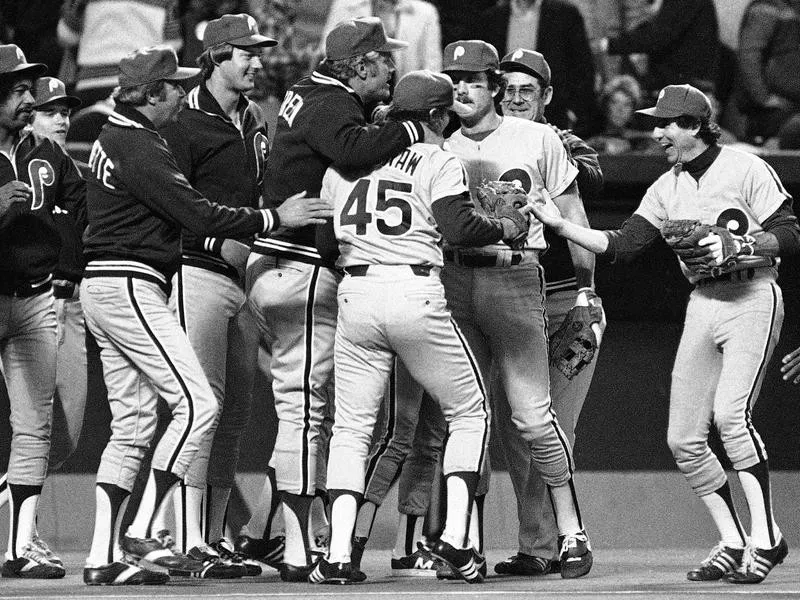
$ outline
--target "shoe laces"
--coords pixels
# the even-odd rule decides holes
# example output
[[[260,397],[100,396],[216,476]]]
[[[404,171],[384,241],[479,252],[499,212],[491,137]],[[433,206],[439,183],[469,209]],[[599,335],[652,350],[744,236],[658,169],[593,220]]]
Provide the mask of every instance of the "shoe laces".
[[[157,532],[156,538],[161,544],[165,548],[169,549],[173,549],[175,545],[175,542],[169,530],[164,529]]]
[[[744,551],[742,562],[740,569],[741,573],[747,573],[756,570],[756,566],[757,564],[756,559],[757,555],[755,546],[751,544],[747,544]]]
[[[701,567],[707,567],[712,565],[716,559],[726,551],[726,546],[724,542],[720,541],[710,552],[706,559],[701,562]]]
[[[31,538],[30,543],[39,549],[48,559],[55,556],[55,555],[44,540],[39,537],[38,533],[34,533]]]
[[[21,556],[40,565],[55,566],[48,559],[43,551],[36,545],[32,543],[28,543],[23,547]]]
[[[582,542],[589,546],[589,542],[588,537],[584,531],[581,531],[576,533],[572,534],[565,535],[563,541],[561,549],[561,554],[567,552],[573,548],[577,548],[578,542]]]

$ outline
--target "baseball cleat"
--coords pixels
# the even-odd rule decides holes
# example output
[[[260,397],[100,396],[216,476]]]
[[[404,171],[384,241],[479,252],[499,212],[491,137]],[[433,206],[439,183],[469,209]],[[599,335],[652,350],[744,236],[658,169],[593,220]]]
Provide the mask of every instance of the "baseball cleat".
[[[585,530],[574,534],[565,535],[560,552],[561,578],[577,578],[586,575],[591,569],[593,562],[593,557],[589,540]]]
[[[486,570],[485,558],[472,548],[458,549],[441,539],[434,544],[431,550],[431,554],[448,564],[455,575],[459,578],[471,583],[481,583],[484,578]]]
[[[222,538],[216,542],[210,544],[211,548],[216,551],[223,560],[228,561],[234,564],[241,564],[245,569],[245,576],[258,576],[262,574],[262,568],[258,562],[247,557],[240,553],[235,551],[233,544],[225,538]]]
[[[722,542],[719,542],[711,551],[707,558],[702,561],[699,567],[692,570],[687,573],[687,579],[694,581],[716,581],[733,572],[741,566],[744,553],[744,549],[727,546]]]
[[[169,574],[176,576],[185,576],[194,577],[202,579],[233,579],[243,577],[246,573],[246,569],[243,564],[235,564],[229,561],[222,559],[218,553],[208,545],[204,544],[191,548],[187,554],[188,558],[201,563],[203,567],[199,570],[174,568],[169,568]]]
[[[777,546],[767,549],[763,549],[750,545],[745,548],[741,568],[725,576],[725,580],[730,583],[741,584],[753,584],[762,582],[773,568],[782,562],[788,556],[788,544],[782,536]]]
[[[355,582],[361,582],[367,579],[366,574],[361,569],[361,562],[368,539],[367,537],[353,537],[351,545],[351,561],[352,577]]]
[[[121,585],[157,585],[164,584],[169,581],[169,577],[166,573],[149,570],[121,562],[114,562],[107,565],[96,567],[84,567],[83,578],[85,584],[93,586],[102,585],[116,586]]]
[[[272,538],[268,540],[254,538],[244,535],[240,535],[236,540],[234,546],[235,550],[246,557],[265,563],[269,566],[279,570],[283,561],[283,555],[285,547],[285,537],[281,535]]]
[[[309,565],[297,566],[286,563],[282,563],[279,570],[281,580],[285,582],[308,582],[309,576],[314,569],[318,561],[316,561]]]
[[[29,543],[23,547],[22,554],[16,559],[6,560],[2,568],[2,577],[13,578],[48,579],[64,578],[65,574],[65,570],[63,566],[48,561],[43,552],[37,547],[31,543]]]
[[[176,570],[192,572],[200,572],[204,567],[203,562],[188,557],[180,554],[176,554],[170,549],[163,546],[161,541],[155,538],[137,538],[125,535],[121,538],[120,545],[126,557],[135,564],[141,561],[171,570]]]
[[[329,563],[325,558],[321,558],[308,575],[308,582],[316,584],[325,584],[342,585],[356,583],[352,576],[352,566],[350,562],[342,563]]]
[[[161,543],[163,547],[168,549],[173,550],[175,546],[175,541],[171,534],[170,530],[166,529],[161,529],[156,534],[156,539]]]
[[[544,575],[550,572],[551,564],[552,561],[541,557],[518,552],[517,554],[504,561],[497,563],[494,567],[494,572],[503,575],[535,576]]]
[[[436,565],[436,560],[422,543],[418,542],[416,551],[410,555],[402,557],[398,559],[392,558],[391,563],[392,575],[396,577],[435,577],[437,572]]]
[[[38,533],[34,533],[31,538],[31,544],[38,548],[49,562],[63,567],[63,561],[51,550],[46,542],[39,537]]]

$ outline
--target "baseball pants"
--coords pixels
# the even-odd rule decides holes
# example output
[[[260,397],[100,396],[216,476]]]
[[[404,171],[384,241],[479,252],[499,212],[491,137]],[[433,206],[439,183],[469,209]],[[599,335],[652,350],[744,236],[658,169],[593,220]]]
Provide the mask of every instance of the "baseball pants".
[[[546,485],[532,461],[528,446],[513,423],[510,408],[496,372],[492,375],[491,392],[495,423],[517,500],[517,510],[520,524],[519,531],[519,551],[525,554],[536,556],[550,560],[557,555],[558,529]],[[555,367],[549,369],[551,400],[558,422],[567,438],[570,448],[574,447],[576,425],[593,377],[598,358],[598,349],[593,360],[571,380]],[[548,336],[558,329],[568,312],[574,305],[576,290],[553,292],[546,297]]]
[[[720,462],[708,445],[709,430],[713,426],[717,429],[726,454],[735,470],[742,470],[767,460],[766,449],[752,422],[752,409],[757,399],[770,358],[779,338],[784,314],[782,294],[772,269],[756,269],[754,279],[723,281],[698,285],[690,295],[684,326],[673,369],[669,411],[668,444],[681,471],[699,496],[711,494],[726,482],[726,475]]]
[[[10,404],[10,421],[12,436],[7,475],[7,482],[14,485],[41,486],[45,482],[50,445],[52,402],[56,384],[56,360],[57,326],[52,293],[48,291],[29,297],[19,297],[0,295],[0,351]]]
[[[185,484],[204,489],[207,483],[213,486],[232,488],[239,456],[239,441],[250,414],[253,384],[257,358],[257,330],[247,307],[244,292],[240,286],[228,276],[203,268],[183,265],[173,279],[173,292],[170,299],[170,307],[175,310],[215,396],[217,409],[211,436],[206,438],[186,473]]]
[[[211,429],[217,412],[217,402],[188,338],[168,305],[166,282],[160,274],[141,264],[140,269],[147,272],[148,279],[128,276],[84,278],[80,288],[87,326],[99,344],[111,413],[111,437],[103,453],[96,480],[132,490],[144,455],[151,442],[157,423],[157,399],[162,396],[173,417],[154,451],[151,468],[170,472],[183,480],[191,463]]]
[[[277,490],[300,495],[313,495],[316,489],[318,456],[321,442],[320,430],[327,410],[328,397],[327,388],[333,374],[333,347],[336,328],[336,291],[340,277],[333,269],[272,255],[254,254],[250,256],[247,269],[247,297],[259,330],[271,352],[270,370],[273,378],[273,392],[278,423],[277,439],[270,464],[275,468]]]
[[[345,489],[363,493],[365,484],[365,468],[374,426],[395,356],[405,364],[411,376],[436,399],[449,426],[448,441],[444,456],[443,473],[478,472],[483,462],[488,428],[485,393],[479,371],[465,340],[448,311],[437,269],[425,276],[415,275],[408,266],[370,266],[364,277],[345,276],[338,290],[339,312],[335,349],[336,415],[330,449],[328,472],[329,489]]]
[[[446,260],[442,275],[448,305],[476,358],[483,374],[488,374],[493,365],[505,391],[510,421],[519,433],[527,448],[533,464],[547,485],[558,486],[569,482],[574,470],[570,445],[555,416],[551,403],[544,301],[544,276],[536,252],[528,250],[517,266],[468,268]]]
[[[58,335],[57,352],[56,387],[53,408],[52,429],[49,471],[57,470],[75,451],[82,431],[87,395],[87,383],[88,375],[86,341],[86,329],[82,306],[76,290],[75,298],[55,298],[55,307]]]

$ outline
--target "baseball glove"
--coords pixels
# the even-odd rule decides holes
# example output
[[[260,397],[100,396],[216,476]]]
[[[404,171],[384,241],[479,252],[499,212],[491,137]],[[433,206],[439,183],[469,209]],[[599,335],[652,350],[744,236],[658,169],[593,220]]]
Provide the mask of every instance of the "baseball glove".
[[[569,310],[559,328],[549,339],[549,356],[550,364],[555,367],[566,377],[571,380],[585,367],[592,362],[598,346],[598,339],[591,325],[603,323],[603,311],[600,299],[595,296],[589,306],[576,305]]]
[[[705,224],[689,219],[668,220],[663,223],[661,230],[662,236],[667,243],[690,270],[696,273],[702,273],[715,274],[726,271],[736,263],[741,245],[737,243],[737,237],[724,227]],[[722,248],[721,256],[719,263],[708,246],[700,246],[699,242],[711,234],[719,236]]]
[[[504,237],[503,241],[513,249],[523,248],[527,238],[529,229],[528,216],[521,213],[520,209],[527,205],[527,194],[512,182],[498,181],[486,182],[477,189],[477,197],[481,207],[487,216],[499,219],[510,219],[514,225],[514,235]]]

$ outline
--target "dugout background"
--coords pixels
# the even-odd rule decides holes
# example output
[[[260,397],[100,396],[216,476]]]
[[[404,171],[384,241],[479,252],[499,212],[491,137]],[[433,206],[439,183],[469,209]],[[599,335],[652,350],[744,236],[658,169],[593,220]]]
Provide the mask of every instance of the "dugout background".
[[[666,244],[660,243],[629,265],[612,265],[598,260],[596,281],[609,320],[594,378],[578,427],[575,454],[579,469],[588,471],[621,470],[676,470],[666,442],[667,410],[671,368],[679,339],[684,307],[690,289]],[[781,381],[779,369],[781,356],[800,345],[800,259],[784,259],[779,280],[785,301],[785,317],[781,339],[770,364],[759,400],[754,410],[754,421],[768,448],[771,468],[781,470],[800,470],[800,388]],[[601,198],[586,206],[592,225],[597,228],[615,228],[634,211],[646,187],[669,166],[661,156],[601,156],[607,184]],[[109,435],[109,416],[97,347],[89,341],[89,396],[83,433],[77,453],[63,466],[62,473],[94,473]],[[275,428],[271,393],[262,377],[257,381],[253,415],[242,443],[242,454],[239,470],[243,472],[263,472]],[[800,156],[777,153],[764,158],[773,165],[794,198],[800,198]],[[5,388],[0,384],[0,466],[4,471],[9,449],[8,401]],[[502,458],[493,446],[492,457],[494,469],[504,469]]]

